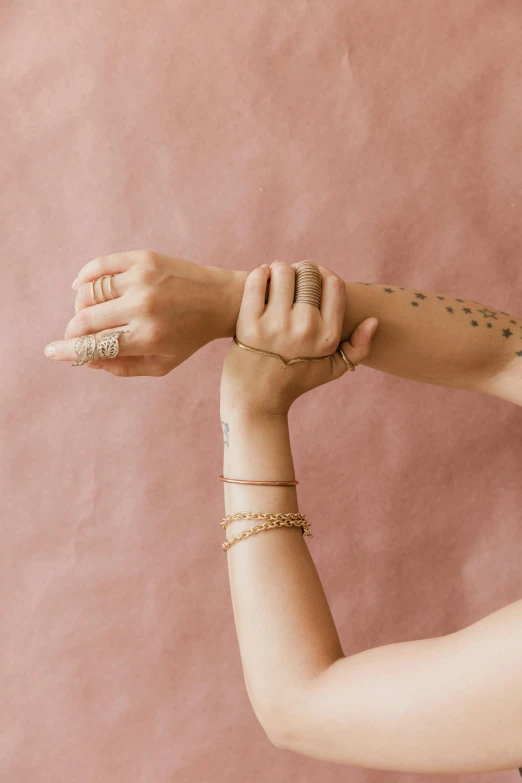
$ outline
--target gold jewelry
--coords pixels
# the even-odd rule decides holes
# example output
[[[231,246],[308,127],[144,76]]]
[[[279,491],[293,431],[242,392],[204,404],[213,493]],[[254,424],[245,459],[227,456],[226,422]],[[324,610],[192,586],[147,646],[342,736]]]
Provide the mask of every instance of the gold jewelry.
[[[291,481],[254,481],[226,478],[222,475],[218,477],[221,481],[229,483],[246,484],[258,485],[263,486],[295,486],[299,484],[299,481],[295,480]]]
[[[249,520],[254,519],[272,520],[274,519],[297,520],[305,520],[306,514],[298,512],[276,513],[248,512],[239,512],[225,516],[219,524],[225,529],[231,522],[243,519]]]
[[[353,364],[346,356],[343,351],[341,347],[337,349],[348,368],[349,371],[355,371],[356,366],[358,366],[358,364]]]
[[[104,336],[100,341],[98,348],[98,357],[101,359],[112,359],[118,356],[119,350],[119,337],[122,333],[126,333],[130,330],[120,330]]]
[[[92,334],[79,337],[75,343],[75,349],[78,359],[77,363],[70,366],[79,366],[92,362],[97,352],[98,359],[111,359],[117,357],[119,350],[119,335],[127,332],[130,330],[121,330],[104,336],[97,346],[97,338],[96,334]]]
[[[75,351],[77,355],[77,363],[70,366],[80,366],[89,363],[93,360],[96,350],[96,335],[92,334],[93,335],[82,336],[77,339],[75,343]]]
[[[299,357],[287,360],[278,354],[272,352],[266,351],[248,346],[240,342],[235,335],[233,339],[238,347],[263,355],[271,356],[279,359],[284,369],[285,368],[294,363],[305,361],[309,362],[320,361],[330,358],[334,354],[318,357]]]
[[[322,291],[322,278],[318,267],[313,261],[301,261],[295,268],[295,284],[294,303],[307,303],[320,308]]]
[[[243,531],[222,543],[222,550],[225,552],[239,541],[260,532],[278,527],[301,527],[303,536],[313,537],[309,531],[310,523],[306,521],[305,515],[297,514],[275,514],[271,515],[253,514],[252,516],[248,515],[240,518],[262,518],[271,517],[268,521]]]
[[[112,284],[111,282],[113,274],[109,275],[105,275],[100,278],[99,277],[100,283],[101,294],[103,298],[103,302],[110,301],[110,300],[115,298],[112,288]],[[107,277],[109,280],[109,289],[111,294],[110,299],[105,298],[105,294],[103,288],[103,282]]]

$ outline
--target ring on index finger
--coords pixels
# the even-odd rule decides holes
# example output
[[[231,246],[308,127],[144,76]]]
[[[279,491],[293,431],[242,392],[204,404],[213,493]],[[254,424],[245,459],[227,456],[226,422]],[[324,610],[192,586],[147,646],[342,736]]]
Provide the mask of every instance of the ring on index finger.
[[[75,350],[77,357],[77,363],[70,366],[79,366],[92,362],[96,356],[100,359],[112,359],[117,357],[119,352],[119,335],[126,333],[130,330],[119,330],[114,332],[107,334],[97,344],[97,338],[96,334],[84,335],[79,337],[76,341],[75,346]]]

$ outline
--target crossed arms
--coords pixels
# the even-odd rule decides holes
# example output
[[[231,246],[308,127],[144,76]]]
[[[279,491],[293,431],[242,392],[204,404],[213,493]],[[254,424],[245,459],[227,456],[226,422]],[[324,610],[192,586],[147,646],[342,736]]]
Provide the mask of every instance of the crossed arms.
[[[87,263],[78,274],[76,305],[79,310],[67,325],[63,340],[54,341],[56,360],[76,362],[74,343],[79,336],[118,328],[125,324],[130,331],[120,341],[120,356],[102,363],[103,368],[115,376],[165,375],[201,347],[213,339],[233,336],[247,272],[228,270],[213,266],[201,266],[183,259],[173,258],[151,251],[132,251],[99,257]],[[360,322],[371,316],[378,317],[380,326],[372,345],[372,355],[362,363],[366,366],[413,380],[486,393],[522,405],[522,320],[487,304],[445,294],[384,284],[346,282],[347,302],[342,339],[347,339]],[[96,304],[92,296],[92,281],[111,273],[115,300]]]

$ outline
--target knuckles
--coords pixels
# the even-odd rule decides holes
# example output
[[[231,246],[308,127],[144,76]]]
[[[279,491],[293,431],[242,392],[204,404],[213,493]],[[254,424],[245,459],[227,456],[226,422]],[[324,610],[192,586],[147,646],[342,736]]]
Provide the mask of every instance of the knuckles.
[[[142,264],[133,266],[131,271],[131,275],[133,282],[141,286],[146,286],[154,284],[157,278],[157,274],[156,269],[153,264],[140,265]]]
[[[323,350],[327,353],[332,353],[336,350],[339,345],[340,341],[340,335],[333,333],[328,333],[322,337],[321,344]]]
[[[137,314],[147,316],[152,316],[157,312],[158,304],[158,293],[153,287],[146,287],[135,295],[134,303]]]
[[[149,250],[138,250],[133,252],[133,256],[135,261],[135,266],[139,266],[142,268],[155,268],[157,264],[158,260],[158,255],[155,251]]]
[[[150,347],[157,347],[162,343],[165,338],[165,327],[159,320],[151,320],[145,324],[143,324],[140,330],[140,334],[141,338],[146,345]]]
[[[346,290],[345,284],[343,279],[336,275],[331,277],[331,281],[329,284],[335,292],[341,292]]]

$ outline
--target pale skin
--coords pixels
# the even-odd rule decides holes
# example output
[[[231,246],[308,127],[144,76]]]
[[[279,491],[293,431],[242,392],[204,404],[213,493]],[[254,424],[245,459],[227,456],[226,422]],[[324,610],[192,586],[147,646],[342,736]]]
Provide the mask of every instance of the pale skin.
[[[522,764],[522,599],[461,630],[441,637],[389,644],[346,657],[306,541],[299,528],[275,528],[239,541],[226,552],[234,615],[246,687],[254,712],[270,740],[279,748],[333,763],[403,772],[450,774],[513,770]],[[344,374],[347,368],[337,354],[330,362],[293,365],[283,370],[276,359],[247,352],[231,342],[225,358],[221,383],[220,413],[224,437],[224,476],[258,480],[291,480],[295,479],[288,425],[288,410],[296,397]],[[236,329],[240,341],[285,356],[319,356],[340,342],[346,294],[342,281],[327,269],[323,274],[323,299],[320,311],[309,304],[293,304],[292,273],[290,266],[273,276],[267,305],[264,290],[271,270],[265,265],[248,276]],[[299,511],[296,487],[224,484],[226,515],[248,510],[269,513]],[[311,522],[313,535],[339,535],[338,525],[326,516]],[[372,318],[364,328],[355,362],[370,358]],[[235,520],[225,529],[228,538],[257,524],[255,520]],[[346,353],[351,344],[341,344]]]
[[[233,337],[247,272],[200,265],[147,250],[119,253],[95,258],[82,267],[77,278],[75,303],[79,310],[66,325],[64,339],[52,342],[56,351],[53,361],[76,362],[75,343],[77,337],[91,333],[101,336],[119,328],[129,329],[128,333],[121,336],[119,357],[83,366],[90,369],[101,367],[111,374],[123,377],[139,375],[164,376],[204,345],[215,339]],[[522,320],[496,308],[467,299],[460,292],[455,296],[386,284],[346,282],[346,305],[342,333],[356,351],[359,336],[356,327],[372,316],[379,318],[380,327],[373,342],[371,355],[361,362],[365,366],[417,381],[484,393],[519,404],[522,400]],[[112,287],[115,300],[94,304],[91,283],[106,274],[113,274]],[[99,281],[96,285],[96,299],[102,300]],[[104,289],[107,300],[110,296],[106,279]]]
[[[405,772],[464,773],[512,770],[522,765],[522,599],[459,631],[439,637],[387,645],[345,657],[308,545],[298,528],[276,528],[241,541],[227,552],[233,608],[246,686],[254,711],[268,736],[277,747],[335,763]],[[251,274],[199,266],[145,251],[96,259],[81,270],[76,302],[81,311],[68,324],[65,341],[57,341],[57,360],[75,361],[74,342],[78,335],[129,327],[130,333],[121,337],[119,359],[103,361],[106,370],[119,375],[164,375],[211,339],[236,335],[242,342],[289,357],[323,355],[340,343],[350,361],[414,380],[489,394],[520,405],[522,400],[522,321],[472,300],[386,285],[341,282],[333,272],[322,267],[323,299],[320,311],[310,305],[293,304],[293,267],[283,263],[254,270]],[[275,359],[247,352],[232,343],[226,353],[221,386],[221,418],[224,436],[224,475],[253,479],[293,479],[294,473],[288,426],[288,409],[298,396],[347,372],[338,353],[331,361],[282,367]],[[298,511],[296,489],[225,484],[225,511]],[[112,271],[115,300],[94,306],[89,281]],[[313,536],[336,535],[336,526],[324,518],[311,520]],[[256,522],[235,521],[226,529],[227,538]],[[373,339],[369,333],[377,318],[379,326]]]

